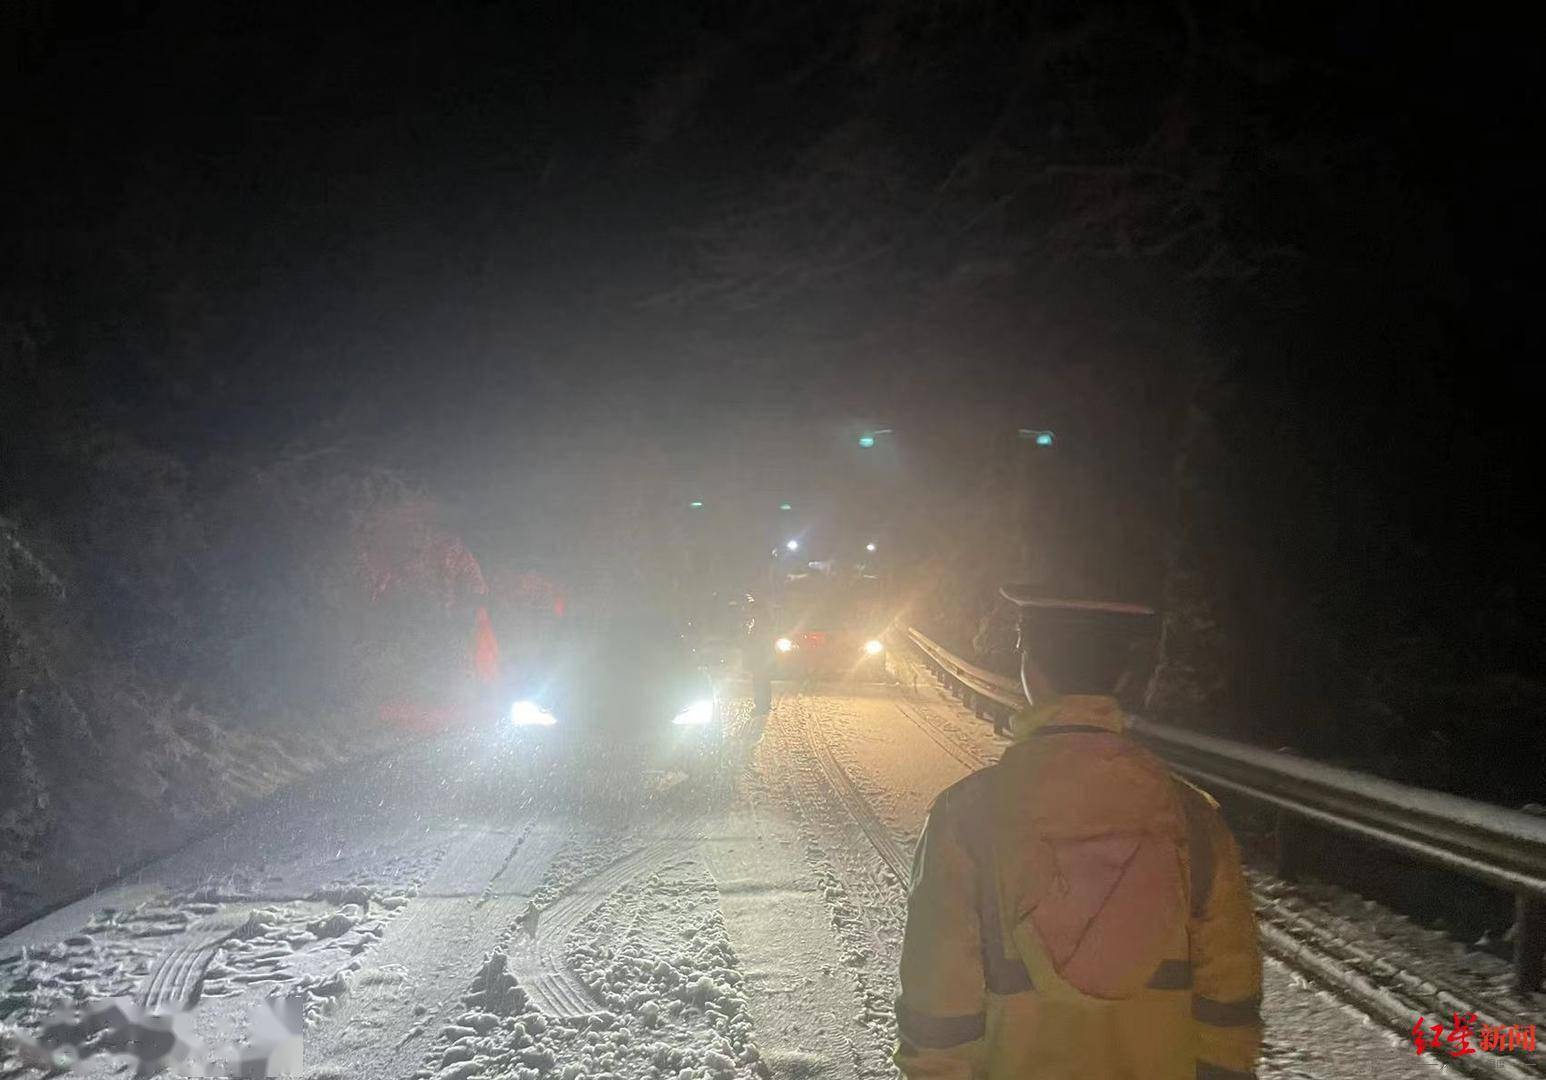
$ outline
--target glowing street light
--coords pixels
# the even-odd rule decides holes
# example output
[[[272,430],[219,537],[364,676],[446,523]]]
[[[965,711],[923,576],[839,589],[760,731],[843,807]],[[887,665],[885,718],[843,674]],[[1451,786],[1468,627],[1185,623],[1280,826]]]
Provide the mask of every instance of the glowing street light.
[[[867,552],[873,553],[877,551],[877,544],[873,541],[866,543],[865,548]]]
[[[800,546],[798,541],[794,539],[790,539],[785,543],[785,547],[788,551],[793,552],[797,551]]]

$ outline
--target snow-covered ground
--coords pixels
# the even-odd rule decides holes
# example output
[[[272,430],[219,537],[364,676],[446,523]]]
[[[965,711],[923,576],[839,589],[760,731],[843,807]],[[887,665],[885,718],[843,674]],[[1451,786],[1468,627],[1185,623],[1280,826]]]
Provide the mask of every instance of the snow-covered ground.
[[[939,790],[1002,751],[988,727],[956,706],[897,657],[898,683],[786,688],[729,797],[713,798],[670,777],[585,787],[516,780],[493,735],[472,734],[414,746],[361,767],[345,782],[280,802],[110,888],[0,940],[0,1022],[30,1031],[58,1004],[124,994],[170,1008],[190,1006],[207,1047],[242,1041],[255,1001],[288,994],[305,1003],[307,1076],[477,1080],[606,1078],[890,1077],[896,971],[911,853],[928,806]],[[1435,1060],[1274,961],[1268,965],[1266,1077],[1383,1080],[1432,1073]],[[86,1059],[79,1073],[108,1076],[126,1063],[104,1055]],[[739,710],[735,726],[744,724],[744,687],[727,687]],[[14,1057],[0,1064],[0,1078],[21,1072]]]

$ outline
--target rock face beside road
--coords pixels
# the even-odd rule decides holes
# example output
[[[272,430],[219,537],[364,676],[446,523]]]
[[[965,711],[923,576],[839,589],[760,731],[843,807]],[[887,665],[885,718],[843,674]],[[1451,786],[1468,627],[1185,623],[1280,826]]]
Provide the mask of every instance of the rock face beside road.
[[[67,572],[38,555],[21,526],[0,515],[0,929],[14,927],[41,910],[197,837],[234,812],[332,764],[342,763],[379,744],[378,733],[349,726],[340,717],[271,709],[261,724],[228,704],[245,698],[192,675],[201,668],[177,666],[157,643],[192,640],[189,630],[164,628],[152,644],[105,629],[92,601],[113,593],[97,581],[87,596],[91,558],[82,558]],[[242,663],[242,651],[215,631],[205,631],[215,640],[203,646]],[[141,611],[115,613],[122,623],[139,626]],[[283,636],[269,626],[255,636]],[[133,547],[133,535],[118,538],[122,547]],[[210,702],[227,702],[224,714]]]
[[[120,667],[78,673],[71,692],[15,625],[0,623],[6,696],[0,703],[0,928],[13,928],[38,912],[202,834],[230,814],[322,768],[348,759],[363,743],[337,730],[252,732],[232,729],[189,705],[134,685],[133,675]]]
[[[195,712],[133,726],[99,728],[82,717],[77,725],[61,720],[57,699],[35,693],[18,694],[3,705],[7,714],[0,726],[0,929],[13,927],[51,906],[200,836],[232,814],[328,766],[347,760],[358,741],[330,732],[256,733],[230,730]],[[122,738],[132,729],[139,733],[132,741]]]

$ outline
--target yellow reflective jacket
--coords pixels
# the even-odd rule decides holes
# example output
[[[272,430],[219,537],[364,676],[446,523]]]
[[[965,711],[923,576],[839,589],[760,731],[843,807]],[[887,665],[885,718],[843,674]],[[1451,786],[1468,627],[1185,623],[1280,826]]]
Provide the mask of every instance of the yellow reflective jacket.
[[[1118,1080],[1236,1080],[1253,1076],[1261,1038],[1261,966],[1254,916],[1236,845],[1211,797],[1171,775],[1157,758],[1121,734],[1125,722],[1116,703],[1107,697],[1069,696],[1016,717],[1016,741],[997,763],[952,786],[935,801],[917,849],[901,965],[897,1063],[909,1080]]]

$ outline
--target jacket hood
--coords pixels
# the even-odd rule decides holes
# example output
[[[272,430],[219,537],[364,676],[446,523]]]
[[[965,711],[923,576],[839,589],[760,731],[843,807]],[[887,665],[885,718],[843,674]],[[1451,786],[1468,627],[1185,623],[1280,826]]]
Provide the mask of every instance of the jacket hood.
[[[1114,697],[1102,695],[1050,695],[1020,711],[1011,719],[1011,736],[1017,742],[1033,736],[1041,729],[1053,726],[1095,727],[1118,734],[1126,729],[1126,715]]]

